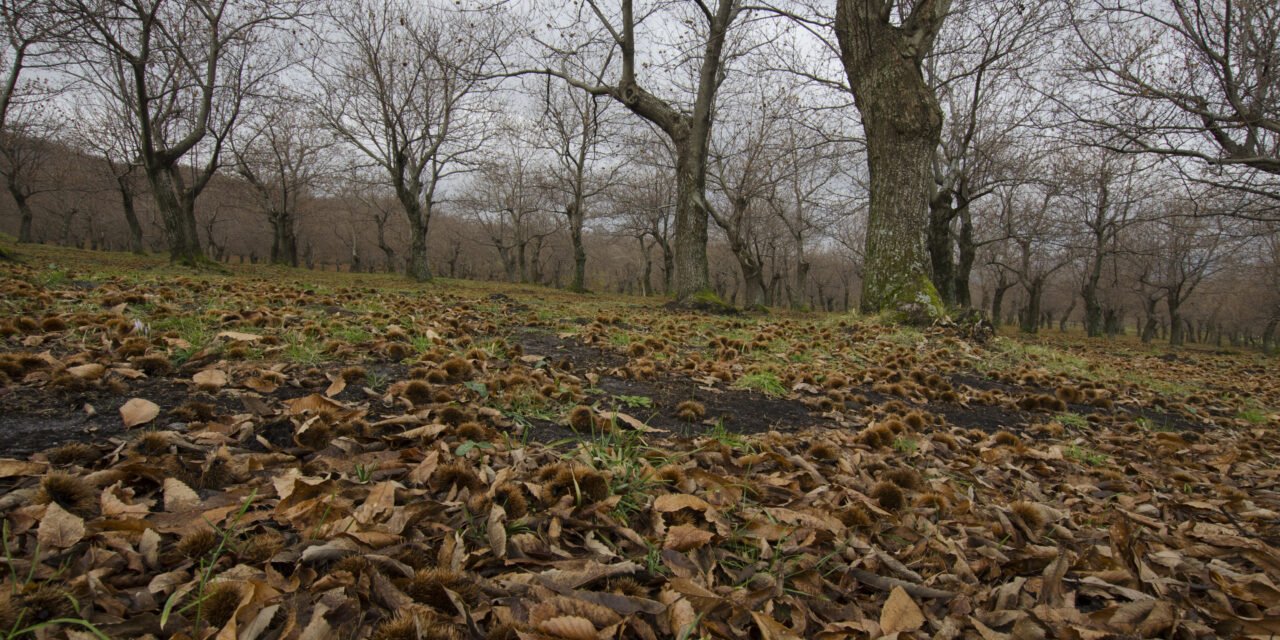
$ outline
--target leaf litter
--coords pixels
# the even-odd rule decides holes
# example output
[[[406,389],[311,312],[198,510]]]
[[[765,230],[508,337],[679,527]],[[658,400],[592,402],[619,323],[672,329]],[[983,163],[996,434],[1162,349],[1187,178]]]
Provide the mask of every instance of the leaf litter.
[[[1276,377],[1246,355],[1190,350],[1175,360],[1067,341],[1031,348],[1007,339],[977,345],[944,326],[913,333],[838,316],[792,315],[722,318],[583,302],[565,294],[520,301],[479,285],[381,293],[378,307],[336,314],[369,294],[346,281],[323,293],[298,285],[239,278],[130,284],[106,280],[90,291],[46,289],[24,266],[6,266],[3,371],[5,420],[82,416],[71,443],[0,461],[0,505],[7,565],[0,591],[0,629],[19,629],[59,619],[80,619],[109,637],[326,638],[946,638],[1269,637],[1280,631]],[[753,400],[786,405],[769,429],[736,431],[753,417]],[[85,626],[63,622],[37,633],[89,638]],[[44,332],[36,316],[57,313],[67,328]],[[690,421],[676,416],[682,402],[705,408]],[[185,314],[201,319],[200,331],[173,320]],[[1117,373],[1135,369],[1154,376],[1140,381]]]

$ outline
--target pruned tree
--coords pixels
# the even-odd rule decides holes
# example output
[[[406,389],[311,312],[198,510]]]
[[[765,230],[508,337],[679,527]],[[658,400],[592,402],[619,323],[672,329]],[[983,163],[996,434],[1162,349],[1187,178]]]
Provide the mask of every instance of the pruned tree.
[[[300,204],[332,172],[330,151],[333,145],[331,137],[313,121],[309,119],[303,102],[287,95],[282,87],[273,91],[271,97],[260,100],[230,137],[229,144],[234,160],[234,172],[248,183],[272,229],[272,243],[269,256],[270,264],[299,265],[296,228]]]
[[[922,75],[922,62],[931,49],[950,7],[950,0],[836,0],[834,30],[850,89],[861,117],[866,140],[870,198],[864,257],[865,263],[860,306],[864,312],[877,312],[901,302],[918,302],[922,293],[927,300],[937,296],[930,280],[930,263],[924,240],[928,217],[928,201],[933,179],[930,162],[940,141],[942,113],[934,92]]]
[[[76,146],[102,161],[95,164],[106,174],[120,200],[122,212],[128,227],[128,246],[130,251],[136,254],[143,254],[143,229],[138,216],[137,199],[144,187],[139,181],[140,166],[138,162],[138,140],[136,122],[120,103],[113,101],[98,101],[90,98],[77,105],[76,117],[72,121],[72,135]]]
[[[551,151],[558,168],[549,174],[550,185],[563,202],[562,208],[568,227],[573,254],[574,268],[569,290],[581,292],[586,290],[586,269],[587,255],[583,242],[583,234],[590,204],[605,192],[613,183],[621,166],[618,162],[606,165],[602,151],[610,123],[607,98],[552,82],[549,75],[542,89],[542,124],[532,132],[538,146]]]
[[[335,7],[330,21],[334,35],[319,53],[311,71],[315,89],[312,98],[318,118],[335,136],[382,170],[411,227],[407,274],[417,282],[431,279],[427,241],[431,218],[442,196],[441,184],[452,176],[475,170],[478,153],[490,133],[485,121],[493,105],[487,92],[486,74],[508,38],[498,17],[421,5],[403,0],[365,0]]]
[[[137,121],[138,160],[165,228],[172,262],[195,267],[205,263],[195,217],[195,201],[221,166],[223,146],[240,117],[242,101],[288,63],[287,51],[271,38],[273,30],[293,25],[310,0],[59,0],[62,11],[78,23],[70,68],[82,81],[98,88],[106,99],[114,100]]]
[[[52,179],[53,169],[50,163],[57,151],[49,139],[55,131],[56,124],[40,105],[25,105],[11,113],[4,128],[0,130],[0,178],[4,183],[4,188],[13,200],[18,210],[20,219],[18,241],[24,243],[32,242],[34,214],[32,199],[40,193],[59,190],[63,185]]]
[[[711,293],[707,259],[708,206],[706,198],[706,177],[717,93],[725,78],[728,60],[735,56],[729,47],[730,30],[744,13],[741,0],[718,0],[712,5],[699,0],[690,4],[657,3],[637,9],[633,0],[620,0],[616,7],[600,0],[587,0],[567,15],[572,25],[552,25],[562,42],[542,42],[543,55],[551,53],[557,66],[518,71],[513,74],[541,73],[555,76],[593,95],[608,96],[662,132],[670,142],[675,158],[676,195],[673,268],[673,285],[677,298],[683,301]],[[676,53],[651,65],[644,57],[637,58],[637,44],[642,53],[668,47]],[[685,25],[677,42],[661,42],[661,36],[678,31],[655,25],[667,21],[677,21]],[[646,70],[653,74],[642,86],[640,74]],[[692,78],[691,86],[683,84],[686,77]]]

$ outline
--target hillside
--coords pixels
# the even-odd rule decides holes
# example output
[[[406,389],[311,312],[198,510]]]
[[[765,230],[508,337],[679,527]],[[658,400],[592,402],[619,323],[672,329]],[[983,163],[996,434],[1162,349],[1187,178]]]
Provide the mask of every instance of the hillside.
[[[330,638],[826,638],[1262,637],[1280,633],[1280,456],[1280,377],[1274,359],[1231,349],[1153,347],[1133,341],[1092,341],[1070,334],[973,336],[949,326],[906,328],[846,314],[782,312],[716,316],[666,310],[663,299],[576,295],[544,288],[444,280],[418,285],[393,277],[235,265],[228,276],[173,270],[162,259],[24,245],[25,264],[0,264],[0,504],[9,568],[0,591],[0,630],[52,623],[72,638],[91,628],[109,637]]]

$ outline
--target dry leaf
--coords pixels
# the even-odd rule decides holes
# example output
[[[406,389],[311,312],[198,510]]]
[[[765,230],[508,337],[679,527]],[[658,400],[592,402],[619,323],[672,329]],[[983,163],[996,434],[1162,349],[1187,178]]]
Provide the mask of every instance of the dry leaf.
[[[174,478],[164,478],[164,507],[166,511],[173,513],[193,510],[200,505],[200,498],[191,488],[184,483]]]
[[[85,525],[83,519],[66,511],[55,502],[49,503],[41,520],[37,533],[37,539],[43,547],[55,549],[66,549],[77,543],[85,536]]]
[[[48,465],[44,463],[30,462],[7,459],[0,458],[0,478],[6,478],[16,476],[29,476],[42,474],[48,469]]]
[[[924,623],[925,619],[921,610],[908,593],[901,587],[895,587],[890,594],[881,611],[879,622],[882,632],[887,635],[895,633],[918,630]]]
[[[663,512],[673,512],[684,508],[688,508],[700,511],[705,511],[712,506],[700,497],[689,494],[665,494],[657,497],[654,501],[653,507],[656,511]]]
[[[201,371],[195,374],[192,378],[194,382],[202,387],[211,388],[221,388],[227,385],[229,381],[226,373],[220,369],[210,368]]]
[[[715,534],[692,525],[679,525],[668,529],[663,548],[683,552],[702,547],[715,538]]]
[[[90,363],[67,368],[67,372],[73,376],[80,379],[89,379],[91,380],[101,378],[104,374],[106,370],[105,366],[97,363]]]
[[[565,640],[597,640],[596,629],[589,620],[576,616],[562,616],[543,621],[538,627],[540,631]]]
[[[133,398],[126,402],[119,410],[126,428],[131,428],[151,421],[159,415],[160,407],[154,403],[148,400],[140,398]]]
[[[262,336],[255,334],[231,331],[224,331],[217,334],[217,337],[224,338],[235,341],[254,342],[261,340]]]

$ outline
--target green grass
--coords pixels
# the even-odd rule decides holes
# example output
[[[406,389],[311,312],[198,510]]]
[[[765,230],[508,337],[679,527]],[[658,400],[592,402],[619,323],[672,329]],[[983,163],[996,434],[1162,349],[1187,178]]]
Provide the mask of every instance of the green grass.
[[[1110,460],[1109,456],[1083,448],[1076,444],[1072,444],[1063,452],[1071,459],[1094,466],[1100,466],[1105,464]]]
[[[1261,424],[1267,422],[1268,419],[1262,411],[1255,409],[1248,409],[1240,411],[1236,417],[1252,424]]]
[[[767,395],[775,397],[786,395],[786,390],[776,375],[770,372],[756,372],[747,374],[741,377],[735,382],[734,386],[758,391]]]
[[[1087,426],[1088,422],[1086,418],[1074,413],[1064,413],[1056,416],[1055,418],[1061,425],[1069,427],[1082,428]]]
[[[632,408],[648,408],[652,406],[652,398],[645,396],[641,396],[623,395],[619,394],[611,396],[615,401]]]

